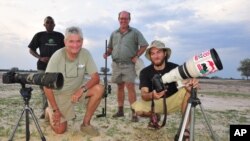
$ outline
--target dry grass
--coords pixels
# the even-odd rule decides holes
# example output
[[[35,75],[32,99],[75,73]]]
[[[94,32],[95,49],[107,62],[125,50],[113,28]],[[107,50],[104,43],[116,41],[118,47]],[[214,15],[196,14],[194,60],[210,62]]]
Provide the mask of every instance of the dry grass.
[[[113,119],[112,114],[117,110],[115,92],[116,86],[112,85],[112,94],[108,95],[107,102],[107,116],[105,117],[97,118],[95,115],[92,120],[92,124],[100,130],[101,134],[99,137],[91,137],[82,134],[79,130],[79,125],[81,124],[85,109],[83,105],[79,104],[76,106],[77,118],[73,121],[69,121],[69,127],[66,133],[62,135],[58,135],[53,132],[46,121],[38,119],[39,124],[47,141],[72,141],[70,140],[79,141],[148,141],[154,140],[159,141],[172,141],[178,129],[180,121],[180,114],[176,113],[168,116],[167,123],[165,127],[159,130],[147,129],[148,119],[143,118],[137,123],[130,122],[131,113],[127,98],[125,104],[125,112],[126,110],[125,118]],[[225,141],[229,141],[229,124],[248,124],[250,121],[250,83],[246,81],[230,80],[201,80],[201,88],[198,92],[198,95],[201,100],[202,104],[214,130],[219,140]],[[24,106],[22,97],[19,92],[20,86],[19,84],[2,84],[0,81],[0,141],[7,141],[17,121]],[[210,133],[205,123],[199,107],[199,106],[196,107],[195,124],[195,141],[207,141],[211,140]],[[34,111],[37,118],[40,114],[41,102],[38,86],[33,85],[32,97],[30,100],[30,106]],[[21,121],[15,134],[14,140],[26,140],[25,135],[25,123],[24,118]],[[41,140],[34,124],[33,120],[30,120],[31,136],[31,140]],[[101,113],[102,109],[104,106],[104,100],[96,111],[96,115]],[[138,99],[140,98],[138,90]]]

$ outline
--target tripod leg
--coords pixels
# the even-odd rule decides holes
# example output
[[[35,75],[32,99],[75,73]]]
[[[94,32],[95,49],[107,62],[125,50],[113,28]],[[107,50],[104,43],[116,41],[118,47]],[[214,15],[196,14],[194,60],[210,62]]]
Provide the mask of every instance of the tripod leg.
[[[187,106],[185,114],[182,125],[181,130],[178,141],[182,141],[184,133],[188,118],[189,118],[190,111],[191,107],[191,103],[188,103],[188,106]]]
[[[104,100],[104,108],[102,108],[102,113],[98,115],[95,116],[99,118],[100,117],[106,117],[106,111],[107,99],[106,100],[107,97],[105,95]],[[106,95],[106,92],[103,94]]]
[[[30,108],[26,109],[29,111],[32,117],[38,131],[40,135],[42,141],[46,141],[46,139],[43,134],[39,125],[37,119],[34,114],[32,109]]]
[[[28,114],[29,110],[27,106],[25,108],[25,114],[26,128],[26,141],[29,141],[30,139],[30,134],[29,121],[29,112]]]
[[[208,126],[211,133],[212,137],[214,141],[218,141],[218,139],[216,137],[214,132],[213,131],[208,119],[206,115],[205,114],[204,109],[203,111],[203,106],[200,104],[199,103],[201,111],[204,118],[206,122],[207,126]]]
[[[12,141],[17,128],[22,117],[25,111],[25,110],[24,108],[20,116],[20,117],[17,122],[15,127],[8,141]]]
[[[195,108],[193,105],[191,108],[191,121],[190,125],[191,123],[190,128],[190,141],[194,141],[194,133],[195,119]]]
[[[105,101],[104,110],[104,115],[106,118],[106,114],[107,102],[107,97],[105,97]]]

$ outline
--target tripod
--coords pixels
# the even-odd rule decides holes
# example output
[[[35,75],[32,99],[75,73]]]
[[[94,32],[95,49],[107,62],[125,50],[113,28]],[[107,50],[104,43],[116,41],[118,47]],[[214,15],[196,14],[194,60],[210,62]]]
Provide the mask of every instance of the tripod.
[[[202,114],[211,133],[212,137],[212,138],[214,141],[218,141],[212,129],[211,125],[210,125],[207,117],[204,112],[203,107],[202,107],[200,99],[197,96],[197,92],[195,88],[192,88],[191,91],[191,95],[189,99],[187,108],[186,109],[185,115],[182,119],[178,132],[179,133],[180,133],[178,141],[182,141],[184,133],[185,127],[187,123],[189,116],[189,114],[191,119],[190,124],[190,141],[194,141],[194,133],[195,117],[195,109],[196,105],[199,105],[201,109]],[[190,112],[191,110],[191,116],[190,113]]]
[[[104,108],[102,108],[102,113],[96,116],[99,117],[106,117],[106,113],[107,101],[107,97],[106,99],[107,95],[111,93],[111,87],[109,84],[107,89],[107,85],[105,85],[104,96],[104,101],[105,99],[104,103],[105,101],[104,106]]]
[[[103,109],[102,107],[102,113],[96,116],[99,117],[106,117],[106,113],[107,101],[107,95],[111,93],[111,85],[108,85],[107,76],[107,72],[109,72],[109,68],[107,68],[107,58],[105,58],[105,67],[103,67],[101,68],[101,72],[103,72],[104,76],[104,86],[105,84],[104,88],[105,87],[103,96],[105,100],[104,107]],[[105,51],[107,54],[107,39],[105,42]]]
[[[14,137],[14,135],[21,119],[24,113],[25,113],[26,129],[26,141],[29,141],[30,140],[30,136],[29,119],[29,113],[30,113],[32,117],[38,131],[40,135],[42,141],[46,141],[46,140],[39,126],[37,119],[34,114],[32,108],[29,107],[29,101],[31,97],[31,91],[34,90],[30,87],[31,88],[26,88],[24,83],[23,85],[21,82],[22,88],[21,87],[20,92],[23,97],[25,105],[20,117],[16,124],[14,129],[9,139],[9,141],[12,141]]]

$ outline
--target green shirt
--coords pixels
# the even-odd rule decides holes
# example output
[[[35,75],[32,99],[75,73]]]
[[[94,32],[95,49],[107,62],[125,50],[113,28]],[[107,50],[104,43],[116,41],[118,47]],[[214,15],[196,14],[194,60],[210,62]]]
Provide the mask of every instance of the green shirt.
[[[66,56],[66,52],[65,48],[62,48],[54,53],[49,62],[47,67],[46,72],[59,72],[63,74],[64,78],[64,84],[62,89],[58,90],[53,90],[53,91],[55,95],[62,94],[71,95],[82,85],[84,81],[84,77],[85,73],[89,74],[90,75],[96,72],[98,72],[97,67],[89,51],[82,47],[77,57],[74,61],[70,61]]]
[[[126,33],[121,33],[118,28],[117,30],[116,30],[111,34],[108,46],[110,48],[112,48],[112,57],[113,61],[120,62],[128,62],[132,63],[131,58],[135,56],[140,46],[148,46],[148,44],[147,42],[140,31],[134,28],[130,27]]]

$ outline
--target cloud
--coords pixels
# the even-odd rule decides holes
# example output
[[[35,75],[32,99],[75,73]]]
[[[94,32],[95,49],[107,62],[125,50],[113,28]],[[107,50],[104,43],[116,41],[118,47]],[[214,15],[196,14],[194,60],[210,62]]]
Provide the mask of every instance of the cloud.
[[[97,0],[87,1],[75,0],[74,2],[66,0],[57,1],[53,0],[36,1],[28,0],[25,1],[11,0],[0,2],[0,16],[5,18],[0,18],[1,26],[0,36],[1,40],[0,45],[0,59],[5,61],[0,61],[0,68],[7,68],[12,66],[16,66],[22,69],[28,68],[31,69],[36,69],[36,59],[29,54],[27,47],[31,39],[36,32],[44,30],[43,21],[46,16],[50,15],[55,18],[56,25],[55,30],[64,33],[66,27],[73,26],[79,26],[83,31],[85,39],[84,45],[91,53],[98,66],[101,67],[105,64],[102,56],[105,48],[105,39],[109,40],[110,33],[118,28],[119,24],[117,20],[118,13],[122,10],[126,10],[131,12],[132,19],[130,24],[141,31],[149,43],[155,39],[163,40],[173,51],[170,60],[179,64],[181,64],[194,55],[214,47],[218,52],[223,62],[224,68],[223,73],[219,72],[218,75],[229,77],[240,77],[240,73],[236,71],[240,60],[249,57],[250,31],[249,18],[248,14],[249,12],[250,1],[246,0],[231,0],[223,1],[213,0],[205,1],[193,0],[189,1],[175,0],[163,0],[156,2],[152,0],[142,1],[144,0],[130,0],[126,1],[118,0],[111,0],[101,1]],[[142,57],[146,65],[151,64],[148,60]],[[109,57],[108,65],[110,68],[111,60]]]

